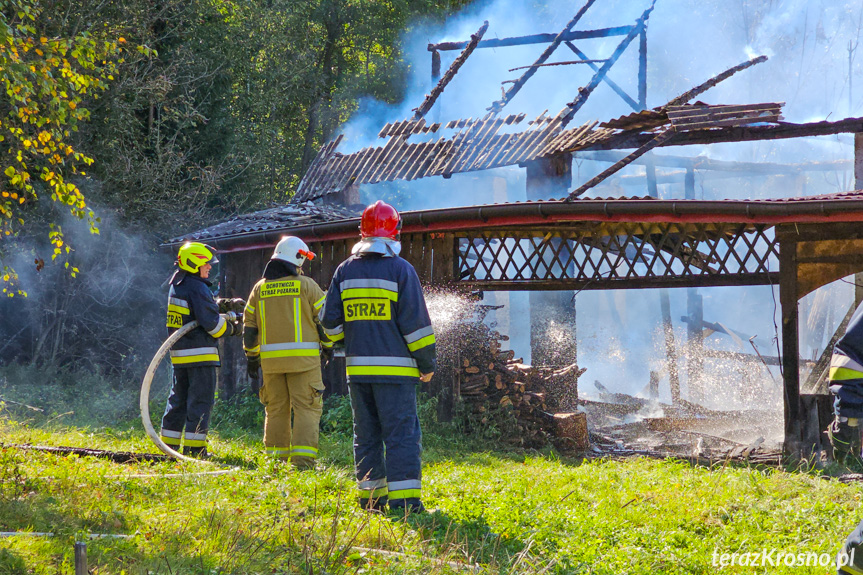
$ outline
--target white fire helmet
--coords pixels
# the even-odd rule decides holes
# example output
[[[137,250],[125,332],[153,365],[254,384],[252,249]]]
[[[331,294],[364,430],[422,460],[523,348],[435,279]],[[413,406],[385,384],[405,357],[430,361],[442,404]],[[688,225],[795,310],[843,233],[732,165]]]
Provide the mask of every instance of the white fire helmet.
[[[305,260],[311,260],[315,258],[315,254],[309,251],[307,244],[300,239],[294,236],[283,236],[276,246],[271,259],[276,259],[296,265],[300,268]]]

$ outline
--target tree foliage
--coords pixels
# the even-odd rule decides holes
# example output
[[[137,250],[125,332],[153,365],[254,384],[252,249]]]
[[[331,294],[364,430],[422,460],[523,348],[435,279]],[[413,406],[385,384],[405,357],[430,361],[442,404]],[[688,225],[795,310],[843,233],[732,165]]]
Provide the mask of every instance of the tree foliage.
[[[5,177],[0,180],[0,234],[5,237],[16,235],[27,223],[29,205],[48,194],[53,203],[65,207],[76,218],[86,220],[92,233],[98,233],[98,220],[75,181],[75,175],[86,176],[82,168],[93,163],[93,158],[76,150],[69,138],[90,115],[87,104],[105,90],[115,71],[114,59],[123,51],[124,38],[110,39],[85,33],[65,37],[52,35],[44,28],[43,7],[37,0],[3,0],[0,4],[0,82],[6,95],[0,102],[0,169]],[[64,241],[61,226],[49,221],[49,238],[53,249],[52,260],[72,249]],[[17,292],[11,288],[17,276],[14,269],[4,265],[3,275],[4,291],[10,298]],[[77,270],[72,266],[73,277]]]

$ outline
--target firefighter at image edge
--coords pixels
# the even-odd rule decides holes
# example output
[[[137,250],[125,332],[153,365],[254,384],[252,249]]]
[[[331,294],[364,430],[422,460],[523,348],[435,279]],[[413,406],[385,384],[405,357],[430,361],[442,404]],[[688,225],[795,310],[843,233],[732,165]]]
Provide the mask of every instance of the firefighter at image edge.
[[[844,334],[837,342],[834,347],[829,370],[828,380],[830,392],[835,396],[834,405],[835,418],[827,429],[835,460],[841,463],[859,463],[861,458],[861,430],[860,423],[863,419],[863,306],[859,306],[852,316]]]
[[[291,462],[294,467],[301,469],[313,469],[318,455],[319,426],[321,417],[323,384],[320,359],[321,351],[326,352],[333,346],[319,325],[317,315],[324,303],[325,294],[314,280],[302,275],[301,265],[315,256],[300,238],[285,235],[278,243],[261,279],[253,286],[244,314],[244,346],[249,377],[257,380],[259,367],[263,372],[263,383],[258,394],[265,407],[264,446],[270,456]],[[293,409],[293,430],[291,415]]]
[[[401,245],[398,239],[401,222],[399,214],[393,207],[379,201],[363,211],[360,224],[361,240],[352,248],[352,255],[338,267],[331,282],[320,318],[327,335],[336,343],[343,339],[346,362],[347,379],[354,420],[354,456],[360,506],[365,509],[383,511],[388,503],[390,510],[403,513],[425,511],[421,499],[421,434],[416,404],[416,387],[420,380],[429,382],[435,369],[435,337],[417,273],[411,265],[399,256]]]
[[[242,329],[238,322],[226,320],[220,313],[236,318],[246,304],[242,299],[216,299],[211,291],[212,284],[209,280],[213,266],[219,262],[214,248],[203,243],[187,242],[178,250],[177,269],[169,280],[167,323],[169,336],[185,325],[197,320],[199,325],[176,342],[170,352],[173,374],[173,383],[162,422],[160,435],[163,442],[178,451],[182,442],[184,454],[199,457],[207,457],[207,435],[210,416],[214,403],[217,377],[216,368],[221,365],[216,339],[241,333]]]

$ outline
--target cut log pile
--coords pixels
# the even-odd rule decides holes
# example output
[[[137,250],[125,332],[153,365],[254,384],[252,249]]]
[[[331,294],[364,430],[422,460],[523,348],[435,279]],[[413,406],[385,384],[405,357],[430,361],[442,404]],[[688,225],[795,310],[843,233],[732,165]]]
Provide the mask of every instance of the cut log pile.
[[[542,447],[550,442],[562,449],[586,449],[588,441],[585,414],[577,411],[577,377],[585,371],[574,364],[561,368],[525,365],[522,358],[515,358],[513,350],[502,350],[502,344],[510,338],[487,326],[482,320],[486,312],[496,308],[489,306],[476,306],[482,309],[478,316],[460,326],[464,344],[458,347],[456,374],[459,393],[471,412],[479,417],[482,424],[488,424],[497,410],[509,411],[515,416],[516,428],[507,440],[513,444],[528,447]]]

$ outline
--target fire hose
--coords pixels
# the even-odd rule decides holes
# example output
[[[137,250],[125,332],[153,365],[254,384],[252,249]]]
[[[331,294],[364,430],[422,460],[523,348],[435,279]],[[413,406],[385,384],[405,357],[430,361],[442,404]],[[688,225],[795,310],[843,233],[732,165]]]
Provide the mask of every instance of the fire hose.
[[[149,408],[150,390],[153,378],[164,357],[177,341],[199,325],[196,320],[179,329],[168,337],[158,350],[150,363],[143,379],[140,397],[140,403],[141,419],[147,434],[156,446],[164,453],[173,458],[198,464],[214,465],[213,462],[194,458],[183,455],[164,443],[153,427],[150,417]],[[220,315],[227,321],[235,321],[238,316],[233,311]]]

